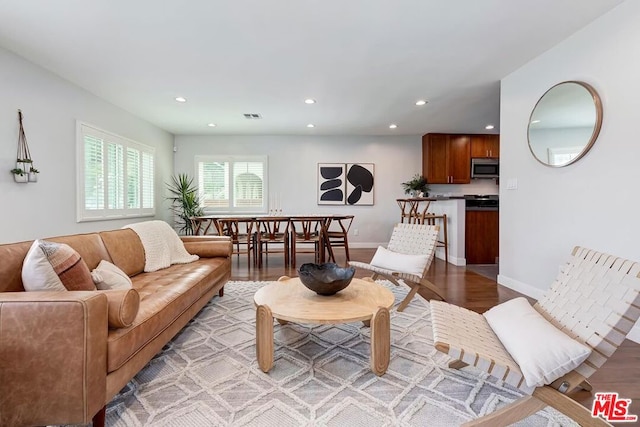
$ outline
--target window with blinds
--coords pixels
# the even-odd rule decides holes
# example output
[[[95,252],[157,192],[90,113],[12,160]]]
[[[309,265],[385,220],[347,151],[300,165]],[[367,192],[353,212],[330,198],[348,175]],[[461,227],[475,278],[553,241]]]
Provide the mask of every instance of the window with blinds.
[[[198,186],[201,193],[200,198],[204,211],[217,211],[247,213],[264,213],[267,209],[265,198],[266,191],[267,161],[266,156],[257,157],[253,156],[249,157],[197,156],[196,163]]]
[[[78,173],[78,198],[77,221],[115,219],[126,217],[149,216],[155,215],[154,148],[96,128],[87,124],[79,122],[77,127]]]

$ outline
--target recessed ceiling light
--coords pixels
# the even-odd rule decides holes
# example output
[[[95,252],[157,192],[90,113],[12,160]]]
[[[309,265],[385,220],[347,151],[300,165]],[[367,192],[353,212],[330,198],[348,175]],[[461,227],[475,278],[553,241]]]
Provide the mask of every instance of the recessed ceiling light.
[[[532,124],[540,123],[540,120],[535,120],[531,121],[531,125]]]
[[[494,125],[488,124],[490,125],[485,126],[485,129],[490,130],[494,129]]]
[[[304,102],[307,104],[315,104],[317,100],[309,98],[307,100],[306,98]]]
[[[306,125],[308,126],[306,127],[310,128],[314,128],[315,126],[315,125],[310,123]]]
[[[397,124],[390,124],[389,127],[391,129],[396,129],[398,127]]]
[[[182,103],[186,102],[187,100],[186,98],[182,97],[177,97],[176,96],[175,101]]]
[[[428,101],[424,100],[420,99],[422,100],[418,100],[414,103],[416,104],[414,105],[421,106],[425,105]]]
[[[208,123],[208,126],[211,127],[216,127],[216,124],[214,123]]]

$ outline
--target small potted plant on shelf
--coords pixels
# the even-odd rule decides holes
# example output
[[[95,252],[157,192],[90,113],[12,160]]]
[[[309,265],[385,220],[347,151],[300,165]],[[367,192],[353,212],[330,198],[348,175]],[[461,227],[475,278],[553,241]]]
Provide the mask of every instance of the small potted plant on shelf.
[[[402,185],[405,191],[405,194],[409,194],[413,197],[424,197],[428,196],[429,187],[426,178],[420,174],[415,174],[413,178],[407,182],[403,182]]]

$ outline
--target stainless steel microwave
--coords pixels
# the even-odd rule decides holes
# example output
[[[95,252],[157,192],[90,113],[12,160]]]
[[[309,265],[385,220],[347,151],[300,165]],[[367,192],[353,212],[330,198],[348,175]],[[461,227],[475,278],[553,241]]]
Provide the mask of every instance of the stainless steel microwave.
[[[471,158],[471,178],[477,179],[488,178],[499,178],[499,159],[483,158]]]

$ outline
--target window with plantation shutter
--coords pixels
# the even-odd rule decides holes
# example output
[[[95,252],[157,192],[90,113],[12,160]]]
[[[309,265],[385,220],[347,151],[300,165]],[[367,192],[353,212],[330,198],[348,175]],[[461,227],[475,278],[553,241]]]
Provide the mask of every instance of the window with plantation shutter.
[[[154,167],[155,149],[145,145],[99,129],[87,124],[78,122],[77,128],[78,176],[78,198],[77,221],[84,221],[114,219],[128,217],[155,216]]]
[[[264,213],[268,209],[264,195],[267,194],[267,156],[196,156],[196,163],[197,177],[201,203],[206,212]]]

